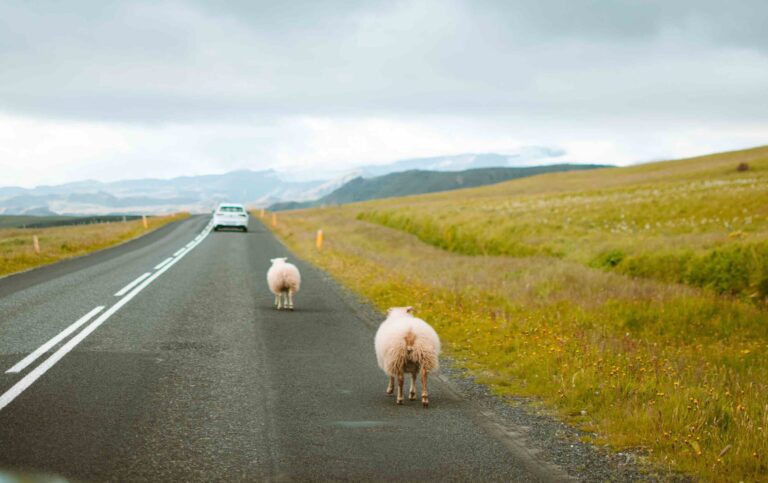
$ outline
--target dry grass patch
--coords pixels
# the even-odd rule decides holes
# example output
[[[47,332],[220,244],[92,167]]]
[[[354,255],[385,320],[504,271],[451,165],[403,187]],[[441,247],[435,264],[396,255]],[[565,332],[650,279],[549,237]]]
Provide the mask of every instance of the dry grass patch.
[[[147,218],[148,228],[144,228],[141,219],[125,222],[106,223],[35,229],[0,229],[0,276],[6,275],[53,263],[65,259],[83,255],[119,244],[145,234],[169,223],[188,217],[187,213],[168,216]],[[39,238],[40,254],[35,252],[33,245],[33,236]]]

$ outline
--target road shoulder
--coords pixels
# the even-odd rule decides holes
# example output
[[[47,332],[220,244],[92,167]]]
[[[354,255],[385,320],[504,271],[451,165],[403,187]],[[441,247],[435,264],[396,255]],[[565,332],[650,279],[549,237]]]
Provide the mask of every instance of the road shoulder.
[[[516,460],[526,462],[526,467],[546,481],[565,480],[588,481],[690,481],[683,475],[662,471],[648,463],[641,451],[624,451],[618,452],[584,442],[584,438],[594,435],[577,429],[561,421],[551,412],[545,409],[533,399],[521,397],[503,397],[493,394],[489,387],[478,382],[465,370],[449,357],[441,354],[441,370],[436,376],[446,388],[465,404],[465,409],[476,423],[492,436],[504,444]],[[367,301],[350,290],[321,268],[306,260],[301,260],[316,269],[362,323],[374,331],[385,316]],[[289,249],[277,236],[279,242]]]

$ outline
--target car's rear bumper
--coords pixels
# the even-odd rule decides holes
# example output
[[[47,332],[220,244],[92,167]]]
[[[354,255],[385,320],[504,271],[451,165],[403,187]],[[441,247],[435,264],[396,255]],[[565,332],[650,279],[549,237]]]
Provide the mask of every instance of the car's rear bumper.
[[[247,228],[248,224],[248,219],[214,219],[213,224],[214,227],[236,227],[240,228],[244,227]]]

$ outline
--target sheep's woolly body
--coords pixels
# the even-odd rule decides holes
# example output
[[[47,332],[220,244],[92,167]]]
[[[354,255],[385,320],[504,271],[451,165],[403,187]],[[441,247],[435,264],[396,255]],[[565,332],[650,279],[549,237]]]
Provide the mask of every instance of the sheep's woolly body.
[[[431,372],[439,368],[438,358],[440,351],[440,342],[439,337],[433,328],[424,321],[408,313],[407,308],[396,308],[391,310],[389,316],[380,326],[376,334],[374,344],[379,367],[389,376],[393,376],[407,372],[415,372],[421,369]]]
[[[275,295],[275,307],[279,310],[285,308],[289,310],[294,310],[293,295],[300,290],[301,279],[299,270],[295,265],[286,262],[287,258],[276,258],[271,260],[272,265],[267,273],[267,280],[270,291]]]
[[[278,295],[284,292],[290,292],[295,293],[299,291],[301,282],[301,277],[298,268],[294,265],[285,261],[285,258],[272,259],[272,265],[267,273],[267,279],[270,290],[273,294]]]

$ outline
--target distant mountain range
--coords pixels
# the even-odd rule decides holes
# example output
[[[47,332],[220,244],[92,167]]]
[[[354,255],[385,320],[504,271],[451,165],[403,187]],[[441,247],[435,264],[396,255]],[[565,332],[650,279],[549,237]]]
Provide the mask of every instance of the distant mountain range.
[[[324,180],[300,182],[284,181],[274,170],[260,171],[241,170],[218,175],[188,176],[169,179],[141,179],[104,183],[96,181],[85,181],[53,186],[41,186],[33,189],[11,188],[0,188],[0,214],[32,214],[39,215],[62,214],[90,215],[99,214],[124,214],[149,213],[158,214],[185,210],[195,212],[210,211],[218,202],[227,201],[250,203],[256,206],[265,206],[271,203],[288,198],[305,199],[324,195],[339,185]]]
[[[513,179],[554,172],[582,170],[608,167],[603,165],[590,165],[560,164],[555,165],[515,168],[482,168],[453,172],[414,170],[388,174],[372,178],[357,177],[330,193],[314,201],[292,202],[282,202],[271,205],[269,209],[275,211],[296,209],[349,203],[374,199],[420,194],[473,187],[497,183]]]
[[[294,170],[289,172],[240,170],[222,174],[180,177],[169,179],[140,179],[110,182],[87,180],[52,186],[40,186],[30,189],[18,187],[0,187],[0,214],[13,215],[55,215],[160,214],[184,210],[194,212],[210,211],[218,202],[229,201],[245,203],[255,207],[263,207],[290,200],[301,202],[320,200],[353,181],[344,191],[328,199],[327,203],[340,203],[353,198],[371,199],[361,194],[343,194],[354,191],[374,190],[372,196],[376,197],[415,193],[413,183],[405,178],[400,180],[407,188],[385,188],[376,184],[396,181],[361,182],[358,178],[370,178],[408,170],[452,172],[492,166],[506,167],[519,164],[545,163],[564,154],[561,150],[543,147],[529,147],[512,154],[470,154],[401,160],[389,164],[364,166],[358,169],[336,172],[331,179],[312,179],[312,172]],[[460,184],[455,175],[447,174],[444,179],[425,182],[430,191],[480,185],[498,181],[474,182],[475,176],[502,181],[499,174],[464,175]]]
[[[402,160],[383,165],[377,165],[363,166],[358,170],[363,177],[381,176],[390,173],[413,170],[438,171],[464,171],[472,169],[494,167],[513,167],[530,166],[534,164],[541,164],[545,160],[563,156],[567,153],[561,149],[538,146],[521,147],[515,154],[505,154],[487,153],[481,154],[469,153],[456,155],[409,159]]]

